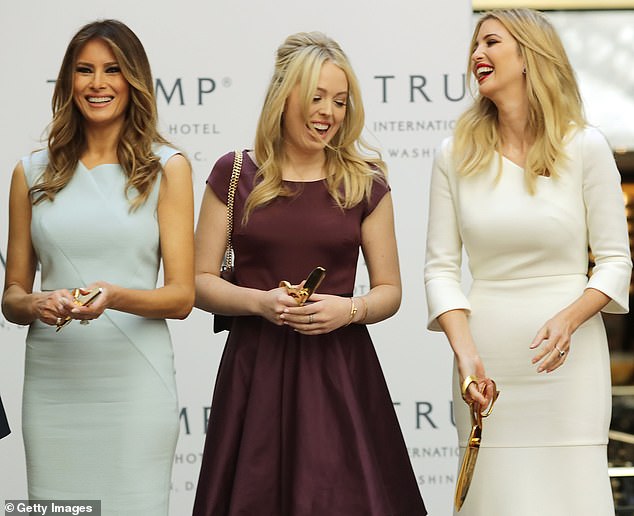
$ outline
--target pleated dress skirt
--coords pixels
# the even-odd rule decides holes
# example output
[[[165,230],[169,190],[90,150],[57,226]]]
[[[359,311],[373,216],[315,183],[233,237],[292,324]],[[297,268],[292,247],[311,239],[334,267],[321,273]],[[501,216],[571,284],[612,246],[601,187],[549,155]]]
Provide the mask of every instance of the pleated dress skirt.
[[[193,516],[422,516],[426,513],[384,377],[366,327],[361,325],[351,325],[323,335],[305,336],[287,327],[279,327],[259,317],[239,317],[229,336],[217,378]]]

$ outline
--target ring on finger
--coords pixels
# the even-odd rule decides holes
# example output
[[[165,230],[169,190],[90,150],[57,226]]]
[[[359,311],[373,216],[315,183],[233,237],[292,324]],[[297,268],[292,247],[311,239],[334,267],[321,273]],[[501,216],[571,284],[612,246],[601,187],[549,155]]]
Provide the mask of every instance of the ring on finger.
[[[563,357],[566,353],[565,351],[560,349],[556,346],[553,349],[557,351],[560,357]]]
[[[313,322],[313,315],[312,313],[308,315],[308,324],[312,324]]]
[[[63,321],[61,317],[57,317],[56,321],[56,325],[59,326],[61,325]]]

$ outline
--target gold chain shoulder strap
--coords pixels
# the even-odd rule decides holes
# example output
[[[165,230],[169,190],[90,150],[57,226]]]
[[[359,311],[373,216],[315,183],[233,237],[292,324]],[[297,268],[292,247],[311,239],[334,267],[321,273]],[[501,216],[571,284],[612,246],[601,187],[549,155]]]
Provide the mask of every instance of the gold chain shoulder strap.
[[[232,173],[229,185],[227,203],[227,223],[226,244],[225,257],[223,265],[224,268],[229,269],[233,268],[233,260],[232,237],[234,204],[234,200],[242,165],[242,152],[235,150],[234,156]]]

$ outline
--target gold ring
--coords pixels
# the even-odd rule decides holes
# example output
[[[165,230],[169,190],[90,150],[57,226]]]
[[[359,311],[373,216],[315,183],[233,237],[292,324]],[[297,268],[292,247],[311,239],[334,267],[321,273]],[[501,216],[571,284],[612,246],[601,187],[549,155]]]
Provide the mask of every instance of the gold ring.
[[[61,317],[57,317],[56,321],[56,325],[58,326],[62,326],[61,325],[63,321]]]
[[[463,400],[467,401],[466,398],[466,394],[469,387],[472,383],[478,383],[478,378],[475,376],[470,375],[466,377],[462,383],[461,388],[461,392]]]
[[[562,350],[561,350],[556,346],[553,348],[558,352],[560,357],[562,357],[564,356],[566,352]]]
[[[308,323],[311,324],[313,323],[313,315],[312,313],[308,315],[309,319]]]

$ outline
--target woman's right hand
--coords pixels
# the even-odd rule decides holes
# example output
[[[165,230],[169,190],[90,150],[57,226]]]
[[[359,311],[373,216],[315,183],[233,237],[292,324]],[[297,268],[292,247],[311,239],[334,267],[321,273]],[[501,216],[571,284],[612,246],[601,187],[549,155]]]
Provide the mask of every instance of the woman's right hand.
[[[494,399],[495,393],[495,383],[487,376],[484,365],[478,353],[476,344],[471,334],[465,309],[453,309],[438,316],[438,322],[447,336],[454,353],[458,370],[461,391],[465,388],[464,380],[471,376],[477,380],[468,385],[463,397],[467,403],[477,403],[484,409],[490,405]]]
[[[466,402],[470,404],[474,402],[484,408],[488,407],[492,402],[495,395],[495,386],[491,378],[487,376],[484,366],[479,356],[473,355],[465,357],[456,357],[460,381],[460,388],[462,389],[466,378],[471,377],[477,379],[469,384],[467,389],[463,396]]]
[[[259,315],[276,325],[280,326],[284,324],[284,320],[279,317],[287,307],[298,307],[297,303],[294,298],[289,295],[285,287],[278,287],[271,290],[262,292],[259,305]]]
[[[67,317],[71,315],[71,311],[74,307],[74,299],[70,291],[66,289],[54,290],[56,291],[42,292],[35,296],[34,307],[35,313],[38,319],[44,323],[50,325],[57,325],[59,319],[63,320]]]

